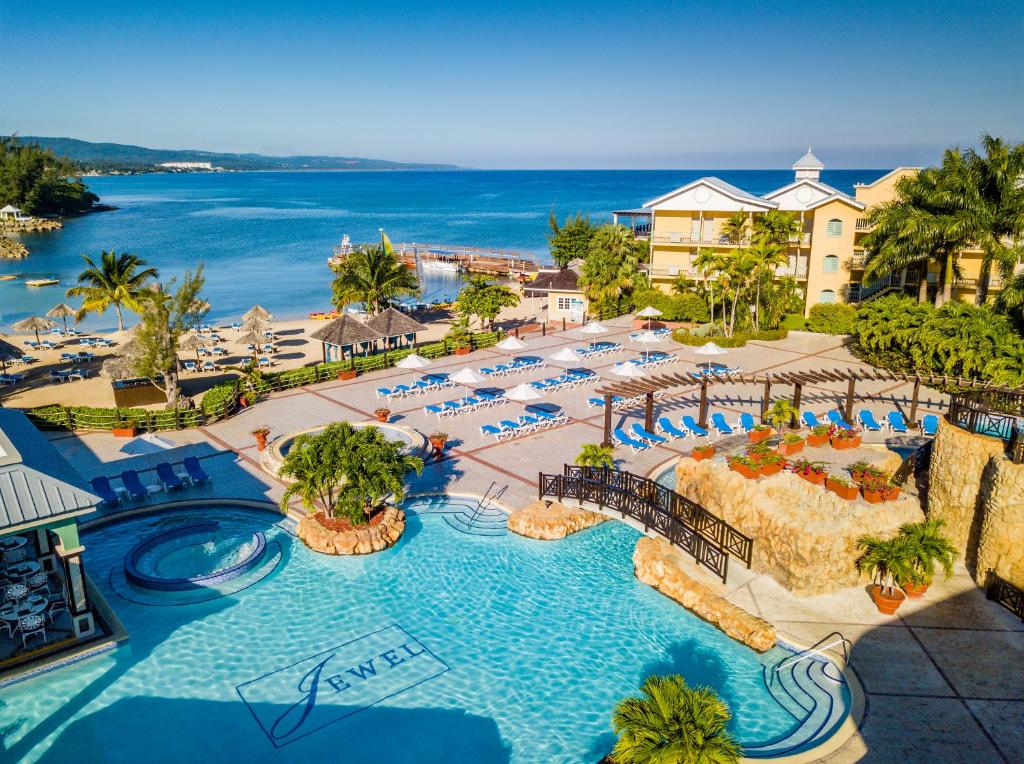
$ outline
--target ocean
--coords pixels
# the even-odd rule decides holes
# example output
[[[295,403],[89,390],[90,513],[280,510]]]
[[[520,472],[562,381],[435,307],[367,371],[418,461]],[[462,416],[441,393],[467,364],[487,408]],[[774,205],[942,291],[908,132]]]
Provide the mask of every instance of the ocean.
[[[25,261],[0,261],[0,274],[19,274],[18,281],[0,281],[0,332],[9,330],[9,324],[29,315],[42,315],[60,301],[81,270],[83,252],[97,258],[103,248],[134,252],[159,269],[162,279],[175,277],[203,262],[206,275],[205,297],[211,302],[210,320],[233,319],[258,302],[283,319],[303,317],[311,311],[329,309],[331,274],[325,262],[345,233],[355,242],[377,241],[382,227],[393,242],[423,242],[504,248],[533,253],[547,260],[548,215],[553,210],[560,220],[580,210],[598,221],[610,220],[612,210],[632,208],[699,177],[711,174],[759,195],[791,182],[792,170],[727,171],[721,170],[593,171],[289,172],[149,175],[87,178],[88,184],[105,202],[120,209],[67,220],[61,231],[22,236],[32,255]],[[835,170],[822,173],[824,182],[851,193],[855,182],[871,182],[886,170]],[[425,299],[443,299],[457,293],[460,279],[433,273],[423,285]],[[86,319],[82,325],[92,331],[115,327],[113,312],[103,315]],[[60,278],[60,286],[29,288],[22,283],[24,278]]]

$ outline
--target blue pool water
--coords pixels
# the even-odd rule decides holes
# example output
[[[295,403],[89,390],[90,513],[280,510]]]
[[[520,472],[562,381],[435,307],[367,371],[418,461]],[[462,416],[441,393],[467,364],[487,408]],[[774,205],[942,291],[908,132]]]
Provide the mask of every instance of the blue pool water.
[[[634,578],[631,559],[638,533],[614,521],[557,542],[535,542],[512,535],[470,536],[445,522],[436,499],[413,502],[405,535],[393,549],[363,558],[336,558],[313,554],[294,538],[279,514],[221,506],[163,513],[107,525],[84,533],[87,569],[130,632],[130,642],[115,652],[0,690],[0,736],[3,761],[151,762],[156,761],[290,762],[331,761],[597,762],[614,742],[609,719],[616,701],[635,690],[648,673],[681,672],[692,684],[709,684],[722,694],[735,713],[731,728],[742,742],[765,741],[785,734],[796,722],[765,690],[762,667],[780,654],[756,655]],[[234,587],[204,601],[177,599],[174,593],[135,597],[119,575],[124,557],[140,538],[200,519],[220,521],[222,537],[248,538],[260,530],[284,561],[232,582]]]

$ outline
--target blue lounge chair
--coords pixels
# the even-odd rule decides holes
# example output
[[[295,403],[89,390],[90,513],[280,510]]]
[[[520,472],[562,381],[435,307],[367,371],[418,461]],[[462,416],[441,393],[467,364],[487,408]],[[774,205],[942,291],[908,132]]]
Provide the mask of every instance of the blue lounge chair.
[[[928,414],[923,417],[921,425],[923,434],[931,436],[935,435],[937,431],[939,421],[937,416],[933,414]]]
[[[685,438],[689,435],[686,431],[680,430],[674,425],[668,417],[660,417],[657,422],[657,428],[662,432],[669,436],[673,439],[678,438]]]
[[[482,367],[479,369],[479,373],[486,376],[495,376],[496,374],[494,368],[488,367]]]
[[[149,495],[149,491],[140,481],[138,474],[135,470],[124,470],[121,475],[122,484],[130,497],[134,499],[141,500],[147,499]]]
[[[565,423],[568,419],[566,415],[560,412],[554,412],[543,409],[538,408],[531,409],[531,413],[549,426],[554,426]]]
[[[29,364],[37,362],[38,359],[30,355],[21,355],[20,362],[24,364]]]
[[[663,444],[669,441],[668,439],[647,430],[639,423],[633,423],[631,427],[632,433],[639,438],[655,444]]]
[[[507,437],[514,437],[519,434],[527,431],[531,428],[520,422],[505,419],[498,423]]]
[[[184,487],[184,483],[174,472],[169,463],[165,462],[157,463],[155,470],[157,475],[167,491],[178,490]]]
[[[193,485],[211,481],[211,477],[202,469],[198,457],[193,456],[189,456],[184,459],[183,464],[186,474]]]
[[[217,371],[217,365],[212,361],[203,361],[203,371]]]
[[[697,423],[696,423],[691,415],[683,415],[681,419],[681,424],[696,436],[699,437],[708,437],[708,430],[702,427]]]
[[[104,476],[100,476],[92,479],[91,483],[94,493],[99,496],[103,504],[111,506],[120,504],[120,498],[110,485],[108,478]]]
[[[862,427],[866,430],[874,432],[881,430],[881,426],[877,421],[871,411],[866,409],[861,409],[858,413],[858,419]]]
[[[893,410],[887,413],[887,423],[891,431],[895,433],[906,433],[908,432],[906,420],[901,412],[897,410]]]
[[[733,428],[727,423],[723,414],[719,412],[711,414],[711,423],[715,430],[721,435],[732,435],[734,432]]]
[[[496,441],[500,441],[504,436],[504,432],[499,428],[488,424],[480,426],[481,435],[485,436],[493,436]]]
[[[197,367],[196,362],[191,360],[183,361],[183,366],[184,370],[188,372],[193,373],[197,371]]]
[[[541,429],[550,426],[549,422],[531,415],[523,415],[519,417],[519,422],[533,430]]]
[[[387,398],[390,400],[392,393],[391,388],[381,387],[376,389],[375,393],[378,398]]]
[[[748,433],[756,427],[756,423],[751,413],[745,412],[740,415],[737,425],[740,428],[746,433]]]
[[[803,411],[801,414],[801,418],[803,422],[808,428],[820,427],[822,424],[813,412],[809,411]]]
[[[426,415],[433,414],[440,418],[444,415],[444,410],[442,405],[431,404],[424,407],[424,412]]]
[[[17,374],[0,374],[0,384],[5,385],[13,385],[19,383],[24,378],[23,375]]]
[[[844,420],[842,416],[838,410],[831,410],[827,412],[827,417],[832,424],[843,429],[852,430],[853,426]]]
[[[628,446],[634,454],[650,447],[649,443],[644,441],[633,439],[620,428],[615,428],[613,432],[613,438],[620,444]]]

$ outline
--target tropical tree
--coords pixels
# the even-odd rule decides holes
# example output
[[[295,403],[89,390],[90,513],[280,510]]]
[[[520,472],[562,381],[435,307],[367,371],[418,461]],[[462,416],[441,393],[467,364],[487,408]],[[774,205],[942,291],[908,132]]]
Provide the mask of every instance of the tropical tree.
[[[564,267],[574,260],[584,260],[588,255],[591,240],[598,229],[591,221],[589,217],[578,211],[575,216],[567,218],[564,224],[560,226],[552,209],[549,218],[549,226],[552,233],[547,237],[552,258],[557,265]]]
[[[912,551],[906,538],[899,536],[884,540],[876,536],[864,535],[857,539],[857,548],[863,552],[856,560],[857,569],[872,576],[880,586],[884,594],[891,596],[895,593],[897,581],[904,582],[923,583],[921,573],[912,563]]]
[[[455,303],[455,308],[458,314],[469,319],[473,316],[478,316],[482,329],[485,323],[490,325],[504,307],[516,307],[520,301],[519,294],[507,286],[494,283],[485,277],[477,275],[472,277],[469,281],[460,291]]]
[[[716,275],[724,268],[724,259],[722,254],[708,248],[700,248],[693,262],[693,267],[704,279],[708,287],[708,292],[710,301],[711,323],[715,322],[715,296],[714,287]]]
[[[936,565],[940,567],[947,579],[953,575],[955,562],[959,551],[943,532],[945,521],[941,519],[929,519],[922,522],[902,524],[899,529],[900,535],[907,540],[910,564],[917,568],[925,584],[930,584],[934,577]]]
[[[780,325],[787,314],[803,311],[805,298],[803,289],[797,279],[792,276],[781,276],[773,279],[764,279],[761,286],[760,321],[761,328],[774,329]]]
[[[610,445],[598,444],[583,444],[579,453],[573,462],[578,466],[597,468],[615,468],[614,448]]]
[[[144,267],[146,262],[133,253],[119,253],[112,251],[101,251],[100,264],[95,263],[89,256],[83,254],[82,258],[87,267],[78,277],[77,284],[66,291],[67,297],[83,297],[82,306],[77,313],[76,320],[82,320],[87,313],[103,314],[112,305],[116,313],[119,332],[124,330],[122,306],[140,313],[140,298],[149,280],[157,277],[157,269],[150,267]]]
[[[422,459],[405,453],[405,444],[399,441],[389,440],[378,427],[365,427],[358,430],[349,441],[352,447],[347,454],[345,480],[338,491],[335,512],[346,516],[356,524],[355,518],[362,512],[364,522],[368,521],[374,508],[390,497],[394,503],[399,503],[404,499],[406,488],[406,475],[414,470],[418,476],[424,467]]]
[[[795,213],[779,210],[769,210],[753,220],[753,238],[757,241],[788,246],[791,240],[803,234],[801,222]]]
[[[355,302],[361,302],[368,312],[376,314],[386,309],[394,298],[419,294],[419,284],[415,273],[401,262],[387,244],[363,248],[354,252],[339,264],[333,267],[336,275],[332,283],[332,302],[340,310]]]
[[[758,239],[746,252],[753,261],[753,279],[755,288],[754,305],[754,330],[760,330],[762,284],[766,282],[771,283],[776,277],[776,272],[779,267],[788,263],[787,246],[772,241]]]
[[[99,199],[84,183],[79,176],[80,172],[75,163],[35,144],[22,143],[16,136],[0,137],[0,206],[11,204],[21,208],[33,215],[57,214],[61,215],[83,212],[92,207]]]
[[[736,324],[737,306],[741,300],[747,298],[757,271],[758,262],[747,250],[738,250],[735,254],[728,258],[723,273],[724,279],[723,283],[725,295],[731,302],[726,335],[732,337]]]
[[[646,283],[639,267],[636,242],[631,231],[623,226],[610,224],[601,227],[592,237],[587,256],[582,266],[578,283],[586,297],[599,315],[618,308],[621,299],[628,296],[636,288]]]
[[[614,712],[612,722],[618,738],[612,752],[612,759],[618,764],[732,764],[741,760],[742,749],[726,729],[731,713],[727,706],[713,690],[707,687],[690,688],[680,675],[651,676],[645,680],[641,688],[642,697],[632,697],[621,700]]]
[[[721,232],[722,236],[730,243],[735,245],[742,246],[748,243],[751,231],[750,219],[747,214],[741,211],[737,211],[726,219],[722,225]]]

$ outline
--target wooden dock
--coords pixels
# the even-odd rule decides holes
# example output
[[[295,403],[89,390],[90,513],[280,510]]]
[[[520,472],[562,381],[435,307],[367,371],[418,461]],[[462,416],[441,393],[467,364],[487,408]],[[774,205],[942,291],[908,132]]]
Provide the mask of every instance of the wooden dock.
[[[541,267],[535,255],[502,249],[415,242],[398,244],[395,248],[403,262],[410,267],[415,267],[417,260],[422,263],[432,261],[456,265],[460,270],[505,275],[513,277],[523,274],[536,272]]]

